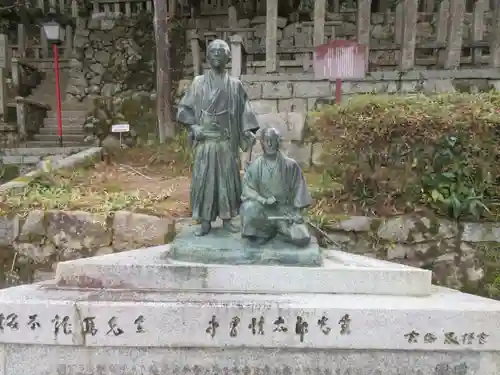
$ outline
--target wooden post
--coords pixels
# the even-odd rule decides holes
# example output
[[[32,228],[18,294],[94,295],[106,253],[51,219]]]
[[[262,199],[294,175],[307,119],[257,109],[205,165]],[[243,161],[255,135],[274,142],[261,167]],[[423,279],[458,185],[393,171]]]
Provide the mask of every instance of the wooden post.
[[[395,40],[398,45],[402,43],[403,26],[403,22],[404,12],[403,13],[404,4],[402,0],[399,0],[397,4],[395,10],[395,21],[394,32]]]
[[[490,52],[490,66],[494,68],[500,68],[500,7],[498,4],[493,11],[494,18],[493,16],[493,28],[491,41]]]
[[[18,24],[17,28],[18,30],[18,51],[17,55],[21,58],[25,58],[26,56],[26,37],[25,26],[22,24]]]
[[[232,5],[231,5],[228,10],[228,24],[229,28],[237,28],[238,26],[238,14],[236,6]]]
[[[434,0],[426,0],[424,10],[424,12],[429,13],[434,13],[435,9],[436,1]]]
[[[200,75],[202,73],[201,70],[201,61],[200,40],[199,36],[195,31],[191,31],[189,37],[193,62],[193,66],[194,76]]]
[[[437,25],[437,31],[436,42],[439,44],[443,44],[447,42],[448,28],[449,6],[449,0],[441,0],[438,7],[438,11],[437,18],[438,16]],[[444,62],[446,57],[446,53],[444,49],[438,49],[438,66],[444,66]]]
[[[177,15],[177,0],[168,0],[168,12],[171,19],[176,17]]]
[[[333,3],[333,12],[336,13],[340,13],[340,0],[334,0]]]
[[[19,96],[15,97],[16,107],[17,129],[19,136],[20,140],[22,141],[26,139],[27,132],[26,131],[26,116],[27,118],[26,110],[26,105],[22,100],[23,98]]]
[[[47,38],[43,28],[41,28],[40,33],[40,52],[38,57],[41,58],[47,58],[48,56],[49,47]]]
[[[367,52],[365,57],[366,71],[368,71],[369,59],[370,30],[371,28],[371,0],[358,0],[357,2],[358,6],[357,11],[357,39],[358,43],[364,45]]]
[[[444,64],[444,69],[455,69],[460,66],[460,62],[463,38],[463,25],[465,14],[465,6],[466,8],[465,0],[454,0],[450,2],[450,10],[448,22],[448,34],[446,50],[445,49],[446,58]]]
[[[49,0],[49,11],[55,13],[57,12],[56,4],[56,0]]]
[[[9,55],[8,50],[8,39],[6,34],[0,34],[0,111],[3,116],[3,120],[6,121],[8,99],[7,94],[7,86],[6,81],[8,73],[7,72]]]
[[[401,71],[407,71],[412,69],[415,64],[415,50],[417,26],[418,4],[418,0],[404,0],[403,17],[403,31],[402,38],[400,67]]]
[[[170,68],[170,51],[167,4],[165,0],[154,0],[154,19],[156,47],[156,65],[157,77],[156,81],[157,97],[157,114],[159,134],[159,139],[160,143],[164,143],[167,138],[172,138],[175,134],[175,126],[172,120],[172,115],[171,96],[172,92]]]
[[[12,84],[15,89],[17,95],[19,94],[20,88],[21,79],[20,77],[21,71],[20,73],[20,68],[17,57],[16,59],[14,56],[11,60],[11,68]]]
[[[67,25],[65,29],[65,39],[64,44],[65,42],[63,58],[69,58],[72,56],[73,48],[73,30],[71,25]]]
[[[278,7],[278,0],[267,0],[266,15],[266,73],[274,73],[278,71],[277,41],[277,29]]]
[[[325,0],[315,0],[314,5],[314,11],[313,42],[313,46],[323,45],[325,41],[325,24],[326,8],[326,4]]]
[[[485,12],[487,11],[488,5],[487,0],[477,0],[474,4],[473,14],[472,31],[472,41],[475,42],[482,41],[484,37],[485,25]],[[475,66],[481,64],[482,48],[472,48],[472,62]]]
[[[242,71],[242,67],[243,59],[242,52],[243,54],[242,47],[243,40],[241,36],[237,34],[230,37],[231,47],[231,76],[238,78],[240,78]]]
[[[72,18],[78,18],[79,14],[78,4],[77,0],[72,0],[71,3],[71,12]]]
[[[379,4],[378,12],[381,13],[385,13],[390,7],[390,1],[388,0],[379,0]]]

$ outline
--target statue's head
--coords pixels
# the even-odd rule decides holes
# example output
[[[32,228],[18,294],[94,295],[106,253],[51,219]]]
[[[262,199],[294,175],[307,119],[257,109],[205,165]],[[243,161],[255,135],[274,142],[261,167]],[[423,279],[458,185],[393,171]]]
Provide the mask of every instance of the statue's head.
[[[281,137],[277,129],[273,128],[267,128],[261,131],[260,137],[260,141],[264,154],[270,156],[276,155],[280,149]]]
[[[223,70],[227,64],[229,60],[230,56],[230,50],[229,46],[224,40],[217,39],[213,41],[208,45],[207,54],[207,59],[210,65],[214,69],[219,70]]]

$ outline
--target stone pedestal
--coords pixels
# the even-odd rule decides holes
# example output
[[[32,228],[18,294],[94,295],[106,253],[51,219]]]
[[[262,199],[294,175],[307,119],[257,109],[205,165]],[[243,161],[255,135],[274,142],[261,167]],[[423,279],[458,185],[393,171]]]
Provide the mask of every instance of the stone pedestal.
[[[262,246],[257,247],[246,241],[242,240],[240,233],[230,233],[224,230],[220,222],[214,224],[209,234],[201,238],[194,235],[197,225],[191,224],[185,225],[175,239],[171,246],[169,256],[171,260],[185,262],[216,264],[248,265],[252,264],[269,265],[304,266],[308,267],[321,265],[322,261],[319,246],[314,238],[307,247],[299,248],[285,242],[279,235]],[[239,220],[232,221],[238,228],[241,224]]]
[[[281,266],[182,264],[170,260],[169,245],[61,263],[54,281],[6,289],[0,292],[0,375],[77,375],[236,374],[385,374],[491,375],[500,373],[500,334],[497,328],[500,320],[500,302],[490,300],[430,285],[431,272],[331,250],[322,251],[323,263],[322,267],[285,267]]]

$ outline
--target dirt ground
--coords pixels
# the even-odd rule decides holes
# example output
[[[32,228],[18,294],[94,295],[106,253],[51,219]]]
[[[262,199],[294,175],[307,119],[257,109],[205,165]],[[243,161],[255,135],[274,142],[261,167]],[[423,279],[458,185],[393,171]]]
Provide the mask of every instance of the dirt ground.
[[[54,173],[47,173],[31,183],[22,192],[14,191],[0,197],[0,212],[6,213],[11,212],[26,213],[34,209],[51,210],[78,210],[94,212],[109,212],[123,210],[178,217],[189,216],[190,162],[189,150],[174,151],[165,147],[136,148],[124,150],[107,155],[103,160],[94,165],[70,170],[60,170]]]
[[[157,202],[156,210],[169,213],[174,216],[185,216],[189,215],[189,199],[190,177],[184,176],[170,176],[166,173],[163,168],[156,166],[144,166],[121,163],[109,165],[100,162],[88,176],[88,184],[93,188],[108,192],[119,191],[127,193],[132,193],[139,192],[140,195],[147,196],[167,196],[168,198]],[[190,174],[188,169],[185,174]]]
[[[167,213],[177,217],[189,215],[190,166],[183,162],[171,157],[167,151],[161,152],[154,148],[146,149],[131,149],[112,155],[104,161],[87,170],[75,179],[74,183],[80,187],[85,186],[92,189],[110,193],[115,192],[121,192],[133,194],[139,193],[141,197],[157,197],[155,211]]]
[[[0,198],[0,211],[28,212],[35,209],[81,210],[95,212],[107,212],[124,210],[177,217],[185,217],[190,215],[189,204],[190,180],[190,152],[180,145],[173,151],[166,147],[136,148],[123,150],[109,155],[95,165],[74,170],[58,171],[55,176],[51,174],[33,184],[23,195],[15,194]],[[309,183],[314,182],[317,177],[308,174],[307,179]]]

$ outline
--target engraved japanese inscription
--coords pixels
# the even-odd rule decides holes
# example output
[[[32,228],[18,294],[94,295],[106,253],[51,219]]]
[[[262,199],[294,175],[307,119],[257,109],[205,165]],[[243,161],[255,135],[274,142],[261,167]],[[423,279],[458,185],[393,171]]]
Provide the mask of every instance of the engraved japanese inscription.
[[[222,337],[233,339],[254,337],[256,338],[268,335],[276,337],[287,335],[296,337],[296,343],[302,343],[317,339],[323,336],[334,337],[348,336],[352,334],[353,320],[349,312],[337,316],[300,314],[290,316],[286,314],[268,317],[264,315],[232,315],[228,317],[220,317],[214,314],[206,321],[205,332],[209,338]],[[14,333],[24,330],[35,332],[42,330],[50,330],[55,338],[71,335],[76,332],[91,336],[100,336],[113,338],[126,337],[131,334],[142,334],[147,332],[147,318],[141,313],[134,318],[128,317],[129,321],[123,316],[114,315],[107,317],[85,316],[75,323],[69,315],[57,314],[50,318],[40,318],[45,315],[35,312],[29,312],[24,315],[13,312],[2,312],[0,316],[0,335],[10,332]],[[456,331],[444,331],[438,332],[420,331],[415,328],[402,335],[401,339],[411,345],[435,345],[455,347],[491,344],[489,333],[469,331],[462,332]],[[156,325],[153,329],[160,328]]]
[[[476,343],[480,345],[484,345],[490,335],[484,332],[477,333],[473,332],[458,333],[456,332],[451,331],[442,333],[442,340],[445,345],[451,345],[455,346],[464,345],[472,345]],[[403,335],[409,344],[415,344],[419,343],[421,338],[424,344],[431,344],[439,341],[439,335],[432,332],[428,332],[422,334],[415,330],[413,330]]]
[[[53,330],[54,336],[58,336],[61,331],[64,335],[68,335],[72,333],[72,323],[71,325],[69,316],[65,316],[61,317],[60,316],[56,314],[54,318],[51,322],[53,323]]]
[[[258,335],[263,336],[268,332],[272,334],[295,334],[298,338],[300,342],[304,342],[307,336],[315,326],[310,326],[309,321],[300,315],[296,316],[294,321],[287,321],[283,315],[270,320],[265,319],[263,315],[252,317],[247,327],[250,331],[252,335]],[[240,336],[240,328],[243,323],[242,317],[237,316],[233,316],[228,323],[228,332],[224,332],[224,325],[219,324],[219,318],[213,314],[205,331],[209,336],[213,338],[218,334],[221,328],[223,332],[220,333],[224,335],[228,333],[229,337],[234,338]],[[349,335],[351,332],[351,318],[349,314],[343,314],[338,321],[339,328],[338,333],[341,335]],[[329,335],[333,330],[329,325],[329,318],[323,314],[317,321],[317,329],[325,335]],[[265,326],[266,322],[270,322],[267,330]]]

